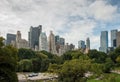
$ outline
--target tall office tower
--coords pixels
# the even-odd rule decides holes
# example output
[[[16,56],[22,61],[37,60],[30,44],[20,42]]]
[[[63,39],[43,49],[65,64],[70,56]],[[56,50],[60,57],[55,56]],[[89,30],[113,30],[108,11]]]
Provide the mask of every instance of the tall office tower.
[[[60,38],[60,45],[65,45],[65,39],[64,38]]]
[[[39,50],[42,51],[43,50],[48,51],[48,45],[46,33],[41,32],[43,33],[40,34],[39,41]]]
[[[78,48],[81,49],[85,49],[86,45],[85,47],[85,41],[81,40],[79,41],[78,42]]]
[[[59,35],[56,35],[55,38],[55,43],[56,45],[60,43],[60,39]]]
[[[57,53],[59,53],[60,45],[60,39],[59,35],[56,35],[55,37],[55,41],[56,49]]]
[[[12,44],[11,43],[11,42],[16,40],[16,36],[17,35],[8,33],[6,38],[7,40],[6,41],[6,45]]]
[[[90,49],[90,41],[89,36],[86,40],[86,48],[89,49]]]
[[[111,47],[113,47],[115,49],[117,46],[117,41],[116,43],[117,35],[118,30],[111,30]]]
[[[39,37],[42,31],[42,25],[37,26],[39,27],[35,27],[31,26],[30,29],[30,31],[28,33],[29,37],[28,35],[29,39],[28,37],[29,41],[29,46],[30,48],[35,50],[35,48],[39,46]]]
[[[21,32],[19,31],[17,31],[16,38],[16,42],[20,42],[21,38]]]
[[[55,41],[55,37],[52,31],[50,31],[49,40],[49,52],[53,54],[56,54],[56,50]]]
[[[70,49],[70,45],[67,43],[66,42],[65,48],[65,52],[69,51]]]
[[[120,45],[120,31],[118,32],[117,33],[117,47],[119,47]]]
[[[102,52],[103,52],[107,53],[108,43],[108,31],[103,31],[101,32],[100,41],[100,46],[99,50]]]
[[[29,48],[28,41],[26,41],[26,40],[21,38],[21,32],[19,31],[17,31],[16,37],[16,41],[14,42],[13,43],[14,46],[19,49],[20,48]]]

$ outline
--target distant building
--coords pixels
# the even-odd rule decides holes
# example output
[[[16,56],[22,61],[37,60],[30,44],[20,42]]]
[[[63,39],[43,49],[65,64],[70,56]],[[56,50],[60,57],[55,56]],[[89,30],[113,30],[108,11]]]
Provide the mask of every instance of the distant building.
[[[113,47],[115,49],[117,46],[117,41],[116,43],[117,35],[118,30],[111,30],[111,47]]]
[[[75,45],[71,44],[70,45],[70,50],[74,50],[75,49]]]
[[[16,41],[15,42],[13,41],[12,43],[15,47],[19,49],[20,48],[29,48],[28,40],[27,42],[26,40],[21,38],[21,34],[20,31],[17,31],[16,37]]]
[[[29,44],[30,48],[35,50],[36,46],[38,49],[39,45],[39,37],[42,31],[42,25],[37,26],[39,27],[35,27],[31,26],[30,29],[30,31],[28,33],[29,37],[28,35]]]
[[[55,41],[55,37],[52,31],[50,31],[49,40],[49,52],[53,54],[54,54],[58,53],[56,51]]]
[[[90,49],[90,41],[89,36],[86,40],[86,48]]]
[[[85,43],[85,41],[81,40],[79,41],[78,42],[78,48],[81,49],[85,49],[86,48]]]
[[[43,33],[40,34],[39,41],[39,50],[42,51],[43,50],[48,51],[48,45],[46,33],[41,32]]]
[[[56,35],[55,38],[55,44],[57,53],[59,56],[63,54],[64,52],[65,54],[65,39],[61,37],[58,35]]]
[[[61,36],[57,35],[55,37],[55,44],[57,53],[59,53],[60,45],[60,37]]]
[[[108,45],[108,31],[103,31],[101,32],[100,41],[100,46],[99,50],[102,52],[103,52],[107,53]]]
[[[65,48],[65,52],[69,51],[70,49],[70,45],[67,43],[66,42]]]
[[[59,52],[57,53],[60,57],[62,55],[66,52],[65,49],[65,45],[60,45]]]
[[[16,36],[17,35],[8,33],[6,39],[6,45],[7,45],[11,44],[11,42],[16,40]]]
[[[60,45],[65,45],[65,39],[64,38],[60,38]]]
[[[88,53],[90,49],[90,41],[89,36],[86,40],[86,46],[85,53]]]
[[[60,37],[61,36],[57,35],[55,37],[55,43],[56,45],[60,44]]]
[[[119,47],[120,45],[120,31],[118,32],[117,33],[117,47]]]

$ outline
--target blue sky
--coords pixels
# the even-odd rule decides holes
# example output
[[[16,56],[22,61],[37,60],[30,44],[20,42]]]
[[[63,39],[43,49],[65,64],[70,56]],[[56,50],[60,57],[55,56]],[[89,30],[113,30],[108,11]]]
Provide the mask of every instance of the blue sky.
[[[65,38],[66,42],[75,44],[77,48],[77,44],[79,40],[86,40],[87,37],[90,37],[91,42],[91,46],[92,50],[94,48],[98,49],[100,45],[100,32],[106,30],[108,30],[110,34],[110,30],[115,29],[120,29],[120,0],[1,0],[0,3],[0,35],[6,37],[7,32],[8,33],[11,33],[16,34],[17,30],[20,30],[22,34],[22,38],[28,39],[28,33],[30,26],[35,26],[42,25],[43,27],[43,32],[45,31],[47,34],[48,37],[51,29],[53,31],[55,35],[60,35],[60,36]],[[109,38],[110,40],[110,35]],[[109,44],[110,46],[110,41]]]

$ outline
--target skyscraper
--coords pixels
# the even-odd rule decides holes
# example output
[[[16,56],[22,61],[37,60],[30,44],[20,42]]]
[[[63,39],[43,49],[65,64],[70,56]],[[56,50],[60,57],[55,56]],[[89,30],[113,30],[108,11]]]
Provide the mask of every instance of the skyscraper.
[[[117,47],[119,47],[120,45],[120,31],[118,32],[117,33]]]
[[[13,43],[14,46],[19,49],[20,48],[29,48],[28,41],[27,41],[24,39],[22,39],[21,34],[20,30],[19,32],[18,30],[16,36],[16,41],[14,42]]]
[[[28,38],[29,36],[28,40],[29,38],[29,44],[30,48],[35,49],[36,45],[38,48],[39,44],[39,38],[40,34],[42,31],[42,25],[37,26],[39,27],[32,27],[31,25],[30,30],[28,33],[29,34]]]
[[[56,54],[56,50],[55,41],[55,37],[52,31],[50,31],[49,40],[49,52],[53,54]]]
[[[90,41],[89,36],[86,40],[86,48],[89,49],[90,49]]]
[[[39,50],[42,51],[43,50],[48,51],[48,45],[46,33],[41,32],[43,33],[40,34],[39,41]]]
[[[108,43],[108,31],[103,31],[101,32],[100,41],[100,46],[99,50],[102,52],[103,52],[107,53]]]
[[[6,38],[7,40],[6,41],[6,45],[12,44],[11,43],[11,42],[16,40],[16,36],[17,35],[8,33]]]
[[[117,35],[118,30],[111,30],[111,47],[116,48],[117,46],[117,41],[116,43]]]
[[[57,35],[55,37],[55,44],[57,53],[59,53],[60,45],[60,37],[61,36]]]
[[[64,38],[60,38],[60,45],[65,45],[65,39]]]
[[[78,42],[78,48],[81,49],[85,49],[85,41],[81,40],[79,41]]]
[[[60,38],[59,35],[56,35],[55,38],[55,43],[57,46],[60,42]]]

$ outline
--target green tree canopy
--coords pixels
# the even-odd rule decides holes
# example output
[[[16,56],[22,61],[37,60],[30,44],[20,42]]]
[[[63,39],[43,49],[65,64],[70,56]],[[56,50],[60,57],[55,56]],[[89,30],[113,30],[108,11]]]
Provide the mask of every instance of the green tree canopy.
[[[29,59],[34,58],[36,57],[35,52],[33,50],[29,49],[20,48],[18,51],[18,54],[19,60],[25,59]]]
[[[88,56],[92,59],[97,63],[105,63],[106,58],[108,57],[106,53],[97,51],[98,50],[90,50],[88,54]]]
[[[86,82],[85,73],[91,69],[88,68],[91,68],[91,60],[76,59],[72,59],[74,60],[67,61],[63,64],[62,68],[59,74],[59,80],[62,82]]]
[[[0,38],[0,82],[18,82],[17,76],[15,70],[16,72],[17,58],[17,49],[9,45],[10,46],[4,46],[3,40],[4,40],[1,36]]]

